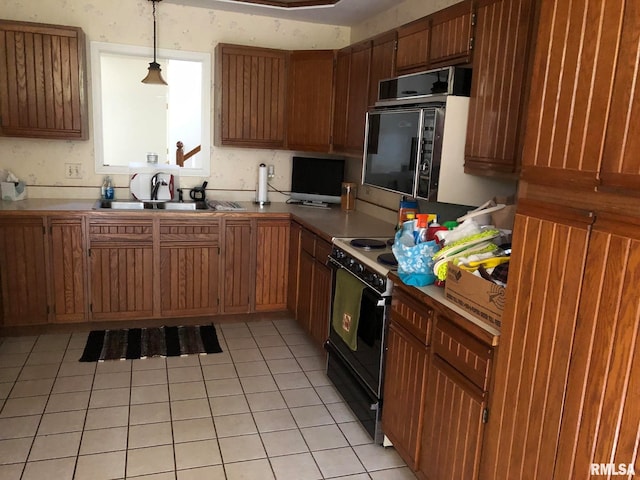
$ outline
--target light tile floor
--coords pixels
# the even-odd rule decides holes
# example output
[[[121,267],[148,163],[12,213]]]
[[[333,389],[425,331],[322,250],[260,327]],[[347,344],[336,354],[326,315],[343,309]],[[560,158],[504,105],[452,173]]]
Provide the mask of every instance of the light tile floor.
[[[216,326],[224,353],[210,355],[91,363],[78,362],[88,333],[82,333],[0,338],[0,480],[57,479],[97,480],[120,479],[159,480],[223,479],[292,480],[340,479],[402,480],[415,478],[394,450],[373,444],[324,373],[324,359],[292,319],[225,324]]]

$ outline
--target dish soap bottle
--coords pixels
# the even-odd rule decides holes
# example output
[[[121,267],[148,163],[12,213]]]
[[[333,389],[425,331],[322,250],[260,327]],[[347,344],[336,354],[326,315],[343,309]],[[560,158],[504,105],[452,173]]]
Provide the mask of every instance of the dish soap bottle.
[[[109,176],[106,176],[104,179],[102,189],[103,198],[107,200],[113,200],[114,198],[114,191],[113,184]]]

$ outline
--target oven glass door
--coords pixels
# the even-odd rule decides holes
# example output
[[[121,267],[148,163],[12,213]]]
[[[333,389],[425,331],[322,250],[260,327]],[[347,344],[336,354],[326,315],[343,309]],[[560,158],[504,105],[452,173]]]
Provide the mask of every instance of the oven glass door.
[[[366,147],[363,165],[363,183],[407,195],[413,195],[417,160],[420,141],[419,136],[421,132],[422,118],[422,110],[418,108],[375,111],[367,112],[365,143]]]
[[[383,350],[382,349],[385,323],[385,299],[368,287],[363,290],[357,334],[357,347],[355,351],[351,350],[331,325],[330,327],[329,340],[341,357],[372,391],[376,396],[380,396],[380,386]]]

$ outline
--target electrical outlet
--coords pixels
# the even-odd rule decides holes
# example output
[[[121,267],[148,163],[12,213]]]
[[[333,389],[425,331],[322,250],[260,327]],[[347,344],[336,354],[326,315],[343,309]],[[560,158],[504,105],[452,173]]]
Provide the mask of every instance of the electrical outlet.
[[[275,169],[274,165],[268,165],[267,170],[268,178],[271,179],[275,177]]]
[[[65,163],[65,176],[66,178],[75,179],[81,179],[82,175],[81,164],[77,163]]]

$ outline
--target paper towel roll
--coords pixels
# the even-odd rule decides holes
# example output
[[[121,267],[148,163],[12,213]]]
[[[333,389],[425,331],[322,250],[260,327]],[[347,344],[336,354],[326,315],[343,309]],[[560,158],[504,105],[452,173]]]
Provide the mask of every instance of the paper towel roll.
[[[256,203],[264,204],[268,203],[268,189],[267,180],[268,182],[267,168],[265,164],[260,164],[259,168],[258,177],[258,181],[256,193]]]

